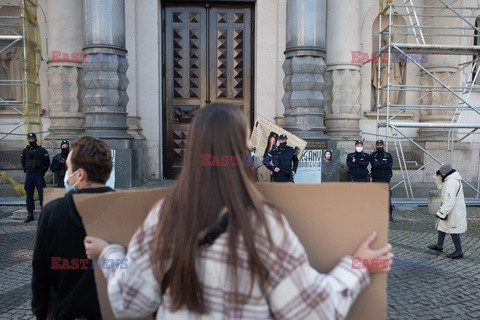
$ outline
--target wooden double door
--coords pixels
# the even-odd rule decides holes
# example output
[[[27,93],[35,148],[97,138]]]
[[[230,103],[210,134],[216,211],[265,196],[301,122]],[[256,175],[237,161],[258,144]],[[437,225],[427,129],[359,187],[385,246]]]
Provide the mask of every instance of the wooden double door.
[[[248,119],[251,120],[253,91],[252,70],[253,34],[253,7],[248,3],[241,4],[237,3],[221,4],[214,2],[198,2],[180,6],[177,1],[171,4],[166,2],[163,12],[164,26],[163,42],[164,94],[163,116],[164,120],[164,170],[166,178],[175,178],[181,169],[183,156],[188,137],[189,125],[198,110],[213,102],[225,102],[242,107]]]

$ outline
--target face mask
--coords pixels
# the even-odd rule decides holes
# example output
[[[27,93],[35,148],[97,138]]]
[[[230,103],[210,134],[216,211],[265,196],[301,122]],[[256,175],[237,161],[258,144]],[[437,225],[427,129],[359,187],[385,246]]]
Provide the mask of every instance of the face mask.
[[[31,141],[33,142],[29,142],[30,147],[36,147],[37,146],[37,142],[35,141]]]
[[[285,148],[287,144],[287,142],[285,142],[278,144],[281,146],[279,147]]]
[[[71,186],[68,182],[69,178],[75,175],[78,171],[78,170],[76,171],[70,175],[69,176],[67,171],[64,178],[64,184],[67,191],[76,190],[75,187],[78,183],[80,181],[78,181],[72,185]]]
[[[357,147],[355,148],[356,152],[358,152],[359,153],[363,151],[363,147]]]
[[[377,152],[382,153],[384,152],[384,148],[383,147],[379,147],[378,149],[377,147]]]
[[[61,151],[61,155],[65,157],[65,158],[67,157],[69,152],[69,148],[62,148]]]

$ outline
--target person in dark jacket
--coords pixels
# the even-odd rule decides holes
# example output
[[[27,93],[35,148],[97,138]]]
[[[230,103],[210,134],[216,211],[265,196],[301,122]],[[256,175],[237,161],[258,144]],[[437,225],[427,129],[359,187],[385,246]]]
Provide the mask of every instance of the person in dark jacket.
[[[112,169],[112,161],[110,149],[106,143],[96,138],[86,136],[80,138],[72,143],[70,152],[66,160],[67,170],[65,177],[65,187],[69,190],[64,197],[55,200],[47,204],[41,212],[37,229],[37,236],[33,254],[32,269],[32,311],[38,319],[45,319],[49,316],[57,320],[68,319],[101,319],[101,315],[94,278],[94,272],[91,261],[86,257],[83,242],[86,234],[81,218],[78,213],[72,198],[73,194],[82,193],[101,193],[114,191],[105,185]]]
[[[263,159],[263,163],[269,170],[273,172],[273,181],[278,182],[292,182],[297,170],[298,164],[298,158],[295,151],[291,146],[287,146],[287,136],[284,134],[280,134],[278,139],[279,145],[271,150],[267,154]]]
[[[390,183],[392,175],[393,158],[391,154],[385,151],[384,146],[383,140],[376,140],[376,151],[370,155],[371,173],[372,182],[377,182]],[[390,206],[389,213],[390,221],[393,221],[392,213],[391,194],[391,190],[389,189]]]
[[[360,139],[355,142],[355,152],[351,153],[347,155],[348,176],[348,180],[352,182],[369,182],[369,172],[368,167],[370,160],[369,154],[363,152],[363,143]]]
[[[50,164],[50,160],[48,152],[41,146],[37,145],[37,138],[35,133],[29,133],[27,137],[29,145],[23,149],[21,156],[21,163],[26,176],[24,186],[26,193],[26,206],[28,214],[27,217],[24,221],[26,223],[30,222],[34,220],[34,216],[33,214],[35,210],[34,193],[36,187],[38,193],[40,205],[43,208],[43,188],[46,187],[44,176],[48,169]]]
[[[50,169],[52,172],[56,173],[58,181],[57,183],[57,187],[59,188],[63,188],[65,187],[64,183],[64,179],[66,171],[66,164],[65,164],[69,151],[69,141],[67,140],[62,140],[61,143],[61,152],[53,157]]]

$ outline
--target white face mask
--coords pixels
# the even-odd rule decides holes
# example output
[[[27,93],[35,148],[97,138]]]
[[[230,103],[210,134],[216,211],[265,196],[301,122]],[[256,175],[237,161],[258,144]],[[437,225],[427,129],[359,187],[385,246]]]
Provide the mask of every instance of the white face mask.
[[[75,175],[78,171],[78,170],[76,171],[70,175],[69,175],[67,171],[65,174],[64,181],[64,185],[67,191],[76,190],[75,187],[78,183],[80,181],[76,180],[78,181],[72,185],[71,186],[68,182],[69,178]]]
[[[363,147],[357,147],[355,148],[356,152],[360,152],[359,153],[363,151]]]

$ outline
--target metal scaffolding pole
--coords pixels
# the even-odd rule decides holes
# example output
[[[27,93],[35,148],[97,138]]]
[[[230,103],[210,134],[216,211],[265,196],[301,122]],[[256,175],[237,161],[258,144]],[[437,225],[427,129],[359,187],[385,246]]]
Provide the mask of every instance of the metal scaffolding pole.
[[[0,81],[0,108],[5,111],[14,111],[0,116],[0,125],[7,126],[13,126],[13,128],[5,130],[0,137],[1,140],[12,134],[23,127],[25,132],[36,132],[40,144],[43,136],[41,117],[40,90],[40,86],[38,77],[41,59],[40,54],[40,43],[37,16],[37,0],[22,0],[17,4],[12,4],[0,5],[0,7],[3,11],[0,15],[0,54],[9,50],[21,52],[22,74],[10,74],[10,79]],[[21,87],[21,94],[13,90],[14,87]],[[18,121],[12,121],[12,117],[18,117]]]
[[[453,162],[453,153],[456,144],[463,141],[480,128],[480,123],[459,123],[460,115],[465,111],[471,111],[480,116],[480,107],[469,100],[472,92],[480,92],[480,88],[475,85],[480,68],[477,68],[480,46],[470,44],[463,40],[460,44],[445,42],[445,37],[464,39],[480,34],[480,27],[476,27],[472,19],[476,19],[480,14],[480,4],[476,7],[462,7],[460,0],[437,0],[439,4],[429,3],[420,5],[415,0],[391,0],[389,1],[379,1],[379,36],[378,40],[379,54],[386,53],[388,58],[383,64],[387,66],[387,72],[382,74],[380,60],[377,66],[378,78],[374,80],[377,84],[377,137],[381,128],[385,128],[386,141],[390,135],[393,138],[403,179],[392,187],[393,189],[403,184],[408,198],[412,197],[410,178],[432,163],[442,164],[439,158],[445,155],[448,161]],[[391,77],[392,53],[400,55],[403,62],[408,62],[420,69],[425,77],[431,78],[435,85],[426,85],[403,83],[392,84]],[[474,56],[470,61],[458,64],[455,72],[450,72],[446,78],[442,79],[424,66],[418,58],[417,54],[440,55]],[[446,137],[441,140],[439,135],[435,135],[435,141],[444,143],[444,150],[435,155],[402,131],[410,128],[439,129],[446,129]],[[412,112],[427,111],[442,111],[451,112],[452,116],[448,122],[421,122],[416,121],[406,122],[392,121],[398,116],[408,111]],[[407,161],[399,135],[431,158],[412,173],[407,172]],[[434,104],[436,103],[424,104],[425,98],[432,94],[449,96],[448,101],[454,100],[458,103]],[[391,101],[390,92],[402,93],[405,97],[414,97],[412,102]],[[458,139],[458,129],[471,129],[469,133]],[[465,79],[466,69],[473,69],[471,82]],[[445,24],[438,22],[437,18],[447,18],[453,24]],[[393,17],[406,17],[405,24],[398,23]],[[450,81],[458,77],[462,83],[449,85]],[[385,121],[380,121],[380,109],[385,111]],[[476,188],[467,181],[464,182],[478,193],[479,186]],[[419,137],[423,141],[429,141],[429,135]],[[388,18],[388,26],[382,25],[383,18]],[[383,99],[380,92],[385,92],[387,96]],[[387,40],[382,47],[382,36]]]

